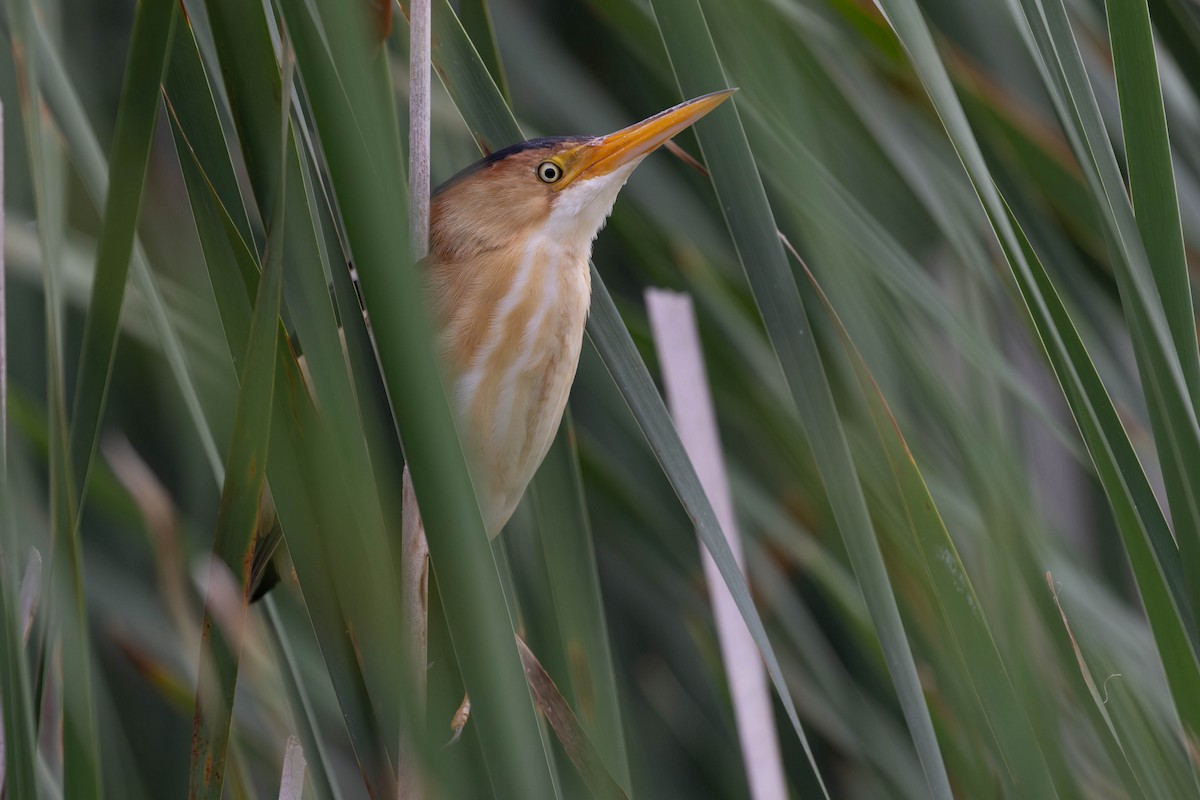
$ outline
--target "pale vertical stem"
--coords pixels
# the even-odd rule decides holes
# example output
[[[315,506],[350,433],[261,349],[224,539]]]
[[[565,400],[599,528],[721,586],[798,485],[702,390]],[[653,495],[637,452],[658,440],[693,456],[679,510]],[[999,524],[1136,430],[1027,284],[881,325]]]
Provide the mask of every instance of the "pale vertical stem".
[[[744,558],[733,512],[728,482],[691,299],[687,294],[651,289],[646,291],[647,309],[664,382],[666,396],[676,428],[738,564],[744,573]],[[723,661],[728,677],[731,699],[751,795],[754,800],[787,800],[787,791],[765,672],[757,647],[712,557],[704,547],[700,548]]]
[[[0,481],[6,489],[8,442],[7,385],[6,286],[4,248],[4,233],[5,219],[3,197],[4,178],[3,139],[3,107],[0,103]]]
[[[430,0],[410,0],[409,144],[410,232],[414,257],[419,260],[428,254],[430,202],[430,111],[431,9]],[[417,505],[410,472],[406,464],[403,475],[402,566],[402,592],[405,639],[409,646],[409,661],[414,703],[410,726],[413,735],[420,735],[425,721],[428,620],[428,582],[429,554],[424,527]],[[399,792],[400,800],[417,800],[421,796],[420,777],[412,741],[406,740],[401,744]]]
[[[279,800],[302,800],[306,763],[302,747],[295,736],[289,736],[286,747],[280,782]]]
[[[430,110],[431,76],[430,65],[431,43],[431,6],[429,0],[411,0],[410,13],[410,113],[409,117],[411,230],[412,244],[417,259],[423,258],[428,252],[430,202]]]
[[[7,411],[7,355],[6,332],[6,293],[4,243],[3,162],[3,107],[0,103],[0,507],[7,507],[7,460],[8,448]],[[0,786],[4,783],[6,776],[6,760],[3,724],[0,724]],[[7,524],[6,520],[0,517],[0,526]],[[0,720],[4,710],[0,706]]]

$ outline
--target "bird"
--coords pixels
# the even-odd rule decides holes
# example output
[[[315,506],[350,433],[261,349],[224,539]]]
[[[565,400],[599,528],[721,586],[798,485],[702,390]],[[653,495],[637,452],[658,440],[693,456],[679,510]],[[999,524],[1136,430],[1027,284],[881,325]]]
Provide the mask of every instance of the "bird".
[[[559,428],[578,365],[591,294],[589,261],[593,244],[631,173],[649,154],[724,102],[735,90],[716,91],[679,104],[614,133],[598,137],[570,136],[532,139],[490,154],[441,185],[431,196],[429,253],[424,265],[426,299],[444,378],[488,535],[494,539],[512,515]]]
[[[644,158],[727,100],[737,89],[724,89],[691,99],[608,135],[539,137],[490,153],[438,187],[431,195],[428,255],[421,261],[425,302],[432,324],[436,350],[487,534],[494,539],[508,521],[545,456],[560,425],[578,365],[591,294],[590,259],[592,244],[612,211],[620,189]],[[252,602],[266,594],[281,579],[272,557],[282,533],[270,499],[265,496],[252,569]],[[308,377],[301,355],[301,372]]]

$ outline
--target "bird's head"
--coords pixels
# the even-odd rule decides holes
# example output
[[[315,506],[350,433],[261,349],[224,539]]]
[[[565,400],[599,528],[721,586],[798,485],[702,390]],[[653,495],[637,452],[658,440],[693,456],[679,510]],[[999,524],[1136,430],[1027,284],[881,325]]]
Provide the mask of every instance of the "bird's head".
[[[644,157],[726,100],[734,90],[724,90],[692,99],[614,133],[598,137],[560,137],[531,140],[491,154],[446,183],[433,197],[433,247],[445,261],[457,261],[474,253],[518,245],[532,235],[550,237],[562,246],[583,248],[590,245],[609,214],[621,187]]]

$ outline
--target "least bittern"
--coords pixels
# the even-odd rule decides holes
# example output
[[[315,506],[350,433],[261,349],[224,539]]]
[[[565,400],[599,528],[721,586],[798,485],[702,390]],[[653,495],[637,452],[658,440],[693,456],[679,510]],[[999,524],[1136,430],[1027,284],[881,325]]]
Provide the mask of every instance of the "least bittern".
[[[425,261],[427,300],[460,434],[488,533],[493,538],[510,518],[558,429],[578,363],[591,292],[589,261],[592,243],[612,210],[618,192],[643,158],[730,97],[733,89],[697,97],[607,136],[536,138],[490,154],[440,187],[431,199],[429,255]],[[256,553],[256,571],[266,568],[272,546],[266,540]],[[275,576],[267,576],[255,593],[255,598],[271,587]]]
[[[510,518],[559,427],[578,363],[591,292],[589,261],[592,243],[612,210],[618,192],[643,158],[728,98],[733,91],[719,91],[688,101],[615,133],[599,137],[561,137],[530,140],[487,156],[439,188],[432,198],[427,283],[427,295],[452,401],[487,531],[493,538]]]

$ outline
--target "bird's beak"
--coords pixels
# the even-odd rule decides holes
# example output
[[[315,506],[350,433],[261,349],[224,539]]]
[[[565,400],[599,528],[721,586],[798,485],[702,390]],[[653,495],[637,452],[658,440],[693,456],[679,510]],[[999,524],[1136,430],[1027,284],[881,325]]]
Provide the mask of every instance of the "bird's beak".
[[[560,181],[556,188],[564,187],[577,179],[598,177],[609,173],[644,156],[660,146],[710,112],[733,94],[737,89],[727,89],[710,93],[677,105],[629,127],[579,146],[567,161],[565,180]]]

